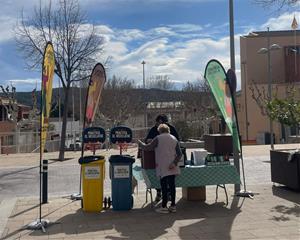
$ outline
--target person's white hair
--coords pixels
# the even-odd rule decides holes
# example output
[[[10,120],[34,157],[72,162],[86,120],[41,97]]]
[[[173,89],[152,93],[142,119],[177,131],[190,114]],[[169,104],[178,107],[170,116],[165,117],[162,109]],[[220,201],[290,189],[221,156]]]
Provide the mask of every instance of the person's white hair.
[[[170,129],[168,125],[166,124],[160,124],[158,127],[158,131],[160,134],[163,133],[170,133]]]

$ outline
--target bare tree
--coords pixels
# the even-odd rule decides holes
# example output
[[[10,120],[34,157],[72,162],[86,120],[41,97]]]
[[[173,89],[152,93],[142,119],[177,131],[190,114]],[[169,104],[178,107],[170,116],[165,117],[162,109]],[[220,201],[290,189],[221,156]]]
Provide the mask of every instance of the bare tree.
[[[252,94],[251,94],[253,101],[254,99],[257,105],[260,109],[262,115],[265,116],[269,116],[268,108],[267,107],[269,100],[269,96],[265,88],[266,87],[260,86],[252,80],[251,84],[250,84],[249,88]]]
[[[279,10],[285,7],[289,7],[295,6],[295,4],[300,2],[300,0],[253,0],[254,2],[263,6],[264,7],[276,6]]]
[[[4,87],[3,85],[0,85],[0,87],[5,97],[8,101],[8,105],[3,104],[3,107],[6,109],[7,115],[8,120],[14,122],[17,126],[18,118],[18,107],[16,97],[16,88],[12,86],[11,85],[11,89],[9,86]]]
[[[190,125],[192,132],[190,133],[196,136],[200,132],[201,134],[208,133],[207,127],[212,117],[217,117],[217,107],[215,102],[211,94],[210,89],[207,83],[204,79],[198,79],[197,82],[187,82],[182,90],[182,98],[186,107],[189,111],[191,115],[190,117],[191,121],[190,120]]]
[[[168,75],[155,75],[157,76],[152,76],[149,80],[147,84],[148,86],[148,88],[155,88],[165,90],[169,90],[173,88],[174,86],[174,84],[170,79]]]
[[[115,125],[124,124],[125,121],[141,112],[144,106],[143,106],[141,98],[137,91],[134,91],[135,87],[134,82],[125,78],[121,78],[114,76],[106,82],[102,95],[102,99],[99,106],[102,116],[98,115],[98,119],[95,120],[101,121],[100,117],[109,121],[108,125]]]
[[[55,54],[55,73],[61,81],[64,91],[64,100],[65,110],[63,113],[63,121],[61,133],[61,139],[59,159],[64,161],[64,154],[67,120],[67,108],[69,101],[69,92],[72,82],[79,81],[87,78],[96,62],[96,58],[103,52],[103,39],[97,34],[93,25],[86,23],[86,17],[82,12],[77,0],[59,0],[54,9],[51,0],[44,7],[40,2],[39,6],[34,8],[32,15],[26,18],[22,15],[21,19],[16,28],[16,39],[18,48],[23,54],[27,64],[30,69],[40,69],[43,56],[43,51],[46,44],[49,40],[53,43]]]

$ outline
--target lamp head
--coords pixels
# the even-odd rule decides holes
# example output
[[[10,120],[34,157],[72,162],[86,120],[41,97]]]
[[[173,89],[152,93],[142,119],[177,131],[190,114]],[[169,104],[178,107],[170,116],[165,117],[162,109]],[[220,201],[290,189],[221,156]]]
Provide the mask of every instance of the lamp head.
[[[268,50],[267,48],[262,48],[258,50],[258,53],[261,54],[265,54],[269,51]]]
[[[270,46],[270,50],[277,50],[282,49],[280,48],[282,47],[277,44],[273,44]]]

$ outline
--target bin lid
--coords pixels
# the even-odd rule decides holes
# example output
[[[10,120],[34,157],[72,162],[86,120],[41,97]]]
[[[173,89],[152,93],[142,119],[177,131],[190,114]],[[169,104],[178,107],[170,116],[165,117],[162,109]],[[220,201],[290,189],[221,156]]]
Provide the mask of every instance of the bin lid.
[[[104,160],[105,158],[104,156],[98,155],[91,155],[93,156],[88,156],[80,157],[78,161],[79,164],[85,164],[100,160]]]
[[[111,155],[109,159],[109,162],[112,163],[134,163],[135,161],[134,157],[133,157],[129,155]]]

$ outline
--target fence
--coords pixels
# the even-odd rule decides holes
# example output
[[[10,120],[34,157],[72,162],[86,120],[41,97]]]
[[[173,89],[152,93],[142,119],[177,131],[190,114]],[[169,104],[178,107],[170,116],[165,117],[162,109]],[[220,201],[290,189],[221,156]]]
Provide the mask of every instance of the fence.
[[[0,136],[1,141],[0,142],[0,154],[24,153],[39,152],[40,146],[40,138],[38,132],[18,132],[20,133],[12,132],[2,132]],[[48,138],[46,142],[45,150],[49,152],[59,151],[60,145],[60,133],[50,131],[48,134]],[[75,146],[77,141],[81,141],[81,132],[70,132],[70,131],[66,133],[65,150],[70,150],[72,145]],[[148,128],[140,128],[138,129],[132,129],[133,135],[133,142],[137,142],[138,139],[144,139],[148,131]],[[104,147],[109,147],[109,130],[106,130],[107,138]],[[76,150],[76,148],[73,149]]]

